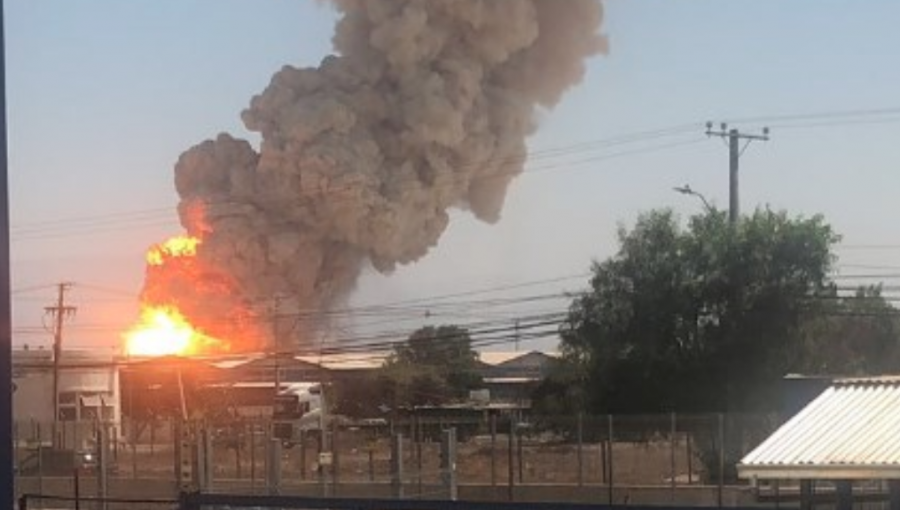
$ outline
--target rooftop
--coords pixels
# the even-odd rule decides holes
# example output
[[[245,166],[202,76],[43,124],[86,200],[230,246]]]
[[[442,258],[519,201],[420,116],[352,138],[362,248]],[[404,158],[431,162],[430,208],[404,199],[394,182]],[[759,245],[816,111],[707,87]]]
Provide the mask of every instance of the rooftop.
[[[847,378],[837,380],[827,389],[741,460],[737,468],[743,478],[777,479],[873,479],[900,478],[900,407],[900,377],[886,376],[871,378]]]

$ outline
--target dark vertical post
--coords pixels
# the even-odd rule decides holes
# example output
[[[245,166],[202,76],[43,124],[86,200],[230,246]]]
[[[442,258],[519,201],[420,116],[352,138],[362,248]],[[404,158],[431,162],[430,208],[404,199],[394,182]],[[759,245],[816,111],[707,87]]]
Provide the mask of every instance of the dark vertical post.
[[[250,423],[250,466],[251,490],[251,494],[255,494],[257,473],[256,450],[256,429],[257,431],[256,423]]]
[[[577,437],[577,483],[580,488],[584,483],[584,470],[583,447],[583,414],[579,412],[577,415],[576,431]]]
[[[723,508],[724,490],[725,466],[725,434],[724,415],[720,412],[718,415],[718,474],[717,503],[719,508]]]
[[[274,437],[269,437],[267,442],[266,459],[266,481],[267,493],[270,495],[276,495],[280,494],[281,484],[281,478],[282,472],[281,467],[282,453],[280,440]]]
[[[521,486],[524,482],[524,472],[523,467],[524,462],[523,439],[523,435],[521,430],[517,426],[516,431],[517,459],[518,481]]]
[[[490,425],[491,446],[490,453],[491,479],[491,486],[495,487],[497,483],[497,477],[496,468],[497,460],[496,455],[497,431],[496,414],[492,413],[489,415]]]
[[[686,456],[687,460],[688,482],[689,485],[693,484],[693,459],[692,440],[692,436],[689,430],[686,434]]]
[[[38,479],[37,481],[39,494],[43,494],[44,489],[43,478],[43,461],[44,457],[43,450],[43,435],[41,423],[37,423],[36,433],[37,431],[37,461]],[[42,508],[43,506],[42,500],[37,500]]]
[[[677,420],[675,412],[671,412],[670,417],[670,464],[672,499],[674,505],[677,483],[676,448]]]
[[[132,478],[135,479],[138,477],[137,446],[138,438],[136,423],[133,418],[129,418],[129,434],[131,438],[132,473]]]
[[[456,457],[457,453],[456,436],[456,428],[450,428],[442,432],[441,451],[441,465],[440,463],[442,484],[447,492],[448,499],[454,502],[457,498],[457,492]]]
[[[599,441],[600,467],[600,479],[602,484],[608,483],[608,445],[607,438],[602,437]]]
[[[98,494],[98,497],[103,499],[99,507],[102,510],[106,510],[108,506],[105,500],[108,496],[109,450],[109,439],[105,424],[97,428],[96,435],[97,439],[96,446]]]
[[[300,480],[306,480],[307,472],[307,437],[306,430],[301,429],[298,434],[299,438],[300,454]]]
[[[836,510],[852,510],[853,506],[852,486],[852,482],[848,480],[839,480],[834,482],[837,496],[837,505]]]
[[[508,501],[514,501],[514,486],[515,482],[514,475],[514,446],[515,424],[514,420],[511,416],[509,421],[508,438]]]
[[[809,480],[800,480],[800,510],[812,510],[813,506],[812,501],[813,493],[812,486],[812,482]]]
[[[332,484],[333,488],[332,492],[332,496],[337,496],[338,494],[339,479],[340,473],[340,461],[339,446],[340,442],[338,437],[339,433],[338,422],[336,420],[332,422],[331,442],[332,462],[331,468],[332,472]]]
[[[74,506],[75,510],[80,510],[80,499],[81,501],[80,492],[80,467],[76,466],[73,473],[74,495]]]
[[[739,213],[739,163],[740,157],[739,134],[738,129],[732,129],[728,132],[729,148],[729,219],[732,225],[738,221]]]
[[[888,481],[889,497],[889,510],[900,510],[900,480],[893,479]]]
[[[14,389],[12,377],[11,290],[10,272],[8,166],[6,95],[5,26],[3,15],[5,2],[0,0],[0,88],[0,152],[0,225],[0,439],[0,459],[12,459],[12,396]],[[8,505],[12,506],[15,502],[13,462],[7,461],[0,463],[0,505]]]
[[[608,504],[612,505],[614,501],[614,454],[613,456],[614,448],[614,438],[613,417],[611,414],[607,416],[608,432],[608,471],[607,469],[608,477]]]
[[[417,493],[420,497],[423,492],[423,454],[422,443],[423,439],[421,418],[418,413],[414,413],[413,418],[415,438],[416,468],[417,484]]]
[[[773,481],[774,501],[775,508],[776,510],[780,509],[780,483],[777,479]]]
[[[403,486],[403,449],[402,442],[403,438],[402,434],[396,433],[391,435],[391,455],[390,459],[391,463],[391,478],[392,494],[395,499],[403,499],[404,495]]]

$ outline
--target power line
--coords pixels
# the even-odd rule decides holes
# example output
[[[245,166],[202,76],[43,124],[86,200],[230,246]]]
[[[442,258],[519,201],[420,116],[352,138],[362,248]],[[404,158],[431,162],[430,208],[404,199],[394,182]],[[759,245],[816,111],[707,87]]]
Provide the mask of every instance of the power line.
[[[772,123],[783,122],[834,119],[842,119],[858,117],[868,117],[900,114],[900,107],[883,107],[883,108],[840,110],[794,114],[778,114],[759,116],[731,118],[727,119],[728,123],[735,124]]]
[[[175,224],[171,217],[174,207],[157,207],[147,209],[72,218],[46,220],[17,224],[11,228],[17,240],[31,240],[78,235],[73,231],[92,233],[105,233],[136,226],[161,226]],[[537,150],[518,156],[497,160],[463,162],[456,166],[462,167],[492,164],[502,166],[562,157],[588,151],[654,140],[686,133],[704,124],[698,121],[679,124],[663,128],[639,131],[603,139]],[[727,119],[731,124],[750,124],[768,122],[774,127],[789,128],[816,127],[812,124],[797,124],[798,122],[829,121],[831,125],[885,120],[900,121],[900,118],[882,119],[887,116],[900,115],[900,108],[896,107],[842,110],[796,114],[770,115]],[[478,177],[482,179],[573,167],[581,164],[619,157],[659,151],[696,142],[686,141],[661,146],[587,158],[578,161],[536,167],[525,171],[501,172]],[[326,193],[339,193],[353,188],[347,187],[344,191],[339,188],[310,192],[309,195],[320,195]],[[422,182],[418,178],[409,180]]]

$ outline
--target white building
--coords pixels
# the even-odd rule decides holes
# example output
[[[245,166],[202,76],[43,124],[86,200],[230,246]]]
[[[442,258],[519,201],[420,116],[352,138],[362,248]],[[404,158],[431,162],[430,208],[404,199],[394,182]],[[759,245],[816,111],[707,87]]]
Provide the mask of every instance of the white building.
[[[79,447],[98,423],[110,424],[115,430],[120,430],[121,416],[119,381],[119,370],[112,355],[90,351],[65,351],[61,359],[59,377],[59,422],[55,427],[62,443],[74,447]],[[13,415],[18,435],[49,442],[52,437],[54,426],[53,366],[52,353],[46,349],[23,349],[13,351],[13,373],[15,388],[13,399]]]

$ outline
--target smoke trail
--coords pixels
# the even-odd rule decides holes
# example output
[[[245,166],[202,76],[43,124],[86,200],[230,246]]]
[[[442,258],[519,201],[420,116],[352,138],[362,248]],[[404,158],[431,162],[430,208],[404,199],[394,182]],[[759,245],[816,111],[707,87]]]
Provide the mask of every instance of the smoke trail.
[[[219,334],[227,335],[221,313],[286,295],[282,313],[295,313],[307,309],[327,310],[348,297],[368,261],[383,273],[423,257],[448,227],[450,207],[466,208],[484,222],[499,220],[508,183],[521,171],[526,155],[526,138],[535,131],[535,110],[555,106],[566,90],[582,80],[586,58],[605,49],[605,41],[599,33],[603,10],[597,0],[334,0],[340,15],[333,42],[338,56],[327,56],[317,68],[285,67],[275,74],[266,90],[254,98],[242,117],[247,127],[262,134],[259,153],[247,142],[225,134],[191,148],[180,157],[175,169],[181,222],[189,234],[202,238],[195,263],[218,290],[206,291],[191,278],[169,278],[148,273],[145,293],[177,303],[185,315]],[[243,348],[258,348],[246,340]]]

